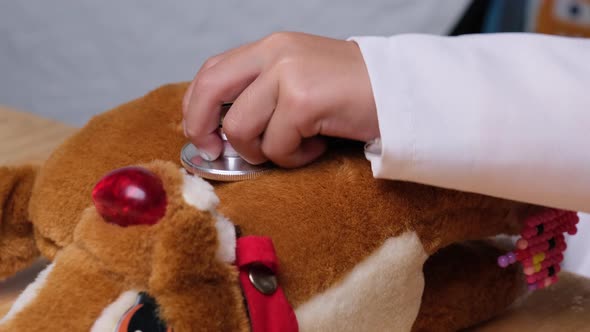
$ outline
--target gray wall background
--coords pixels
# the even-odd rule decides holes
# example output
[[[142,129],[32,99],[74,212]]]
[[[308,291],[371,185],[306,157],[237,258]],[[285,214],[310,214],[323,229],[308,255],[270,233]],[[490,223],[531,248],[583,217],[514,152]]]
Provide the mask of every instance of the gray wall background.
[[[76,125],[84,124],[92,115],[144,94],[159,85],[170,82],[190,80],[200,65],[207,57],[243,43],[258,39],[274,31],[293,30],[344,38],[354,35],[389,35],[404,32],[446,33],[465,8],[468,0],[334,0],[312,1],[215,0],[201,1],[105,0],[101,1],[73,0],[0,0],[0,103]]]

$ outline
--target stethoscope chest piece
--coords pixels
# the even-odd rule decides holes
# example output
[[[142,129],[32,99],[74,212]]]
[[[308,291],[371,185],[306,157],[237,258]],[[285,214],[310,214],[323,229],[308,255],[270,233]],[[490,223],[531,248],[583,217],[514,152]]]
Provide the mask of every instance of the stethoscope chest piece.
[[[272,166],[268,164],[258,165],[252,165],[248,163],[238,155],[224,153],[217,159],[212,161],[208,161],[202,158],[197,148],[193,145],[189,143],[184,146],[181,151],[181,162],[184,168],[190,173],[210,180],[221,181],[238,181],[252,179],[272,169]]]
[[[189,143],[184,146],[181,151],[181,162],[184,168],[190,173],[206,179],[218,181],[240,181],[254,178],[272,169],[273,165],[269,163],[258,165],[254,165],[250,164],[243,159],[238,154],[232,147],[223,131],[222,126],[223,118],[230,108],[232,103],[226,103],[222,105],[221,117],[219,125],[219,134],[223,142],[223,151],[221,156],[215,160],[211,161],[202,158],[198,148]]]

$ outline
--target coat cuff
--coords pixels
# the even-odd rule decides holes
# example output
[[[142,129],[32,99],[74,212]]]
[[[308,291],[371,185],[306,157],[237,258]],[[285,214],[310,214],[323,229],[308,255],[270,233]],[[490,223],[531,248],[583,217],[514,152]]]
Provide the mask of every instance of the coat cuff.
[[[371,164],[374,177],[396,180],[405,180],[413,163],[415,135],[412,118],[412,88],[405,83],[405,75],[402,61],[403,53],[396,41],[396,37],[353,37],[348,39],[356,42],[359,46],[367,68],[373,92],[377,113],[381,138],[375,142],[367,144],[366,155]]]

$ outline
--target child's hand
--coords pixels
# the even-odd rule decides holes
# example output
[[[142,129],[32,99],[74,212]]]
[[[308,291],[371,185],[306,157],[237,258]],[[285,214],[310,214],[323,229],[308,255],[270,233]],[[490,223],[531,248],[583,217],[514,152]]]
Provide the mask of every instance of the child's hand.
[[[321,155],[325,149],[324,141],[318,135],[339,137],[363,141],[371,140],[379,136],[376,109],[368,75],[360,50],[354,42],[326,38],[298,33],[276,33],[256,42],[239,47],[208,59],[200,69],[186,93],[183,104],[185,133],[193,143],[207,154],[204,158],[215,159],[221,154],[222,143],[217,133],[221,103],[235,101],[223,122],[223,129],[233,147],[250,163],[257,164],[268,160],[285,167],[297,167],[308,163]]]

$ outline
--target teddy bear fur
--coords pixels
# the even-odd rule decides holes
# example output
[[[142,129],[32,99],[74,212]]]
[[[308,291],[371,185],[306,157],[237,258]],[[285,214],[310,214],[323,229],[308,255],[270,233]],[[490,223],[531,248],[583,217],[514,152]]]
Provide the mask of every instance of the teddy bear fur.
[[[40,255],[55,261],[54,269],[59,272],[50,283],[62,286],[45,294],[44,305],[66,295],[81,298],[92,295],[93,303],[74,301],[88,313],[73,329],[88,327],[104,307],[122,292],[131,288],[150,291],[159,303],[163,319],[179,331],[194,329],[193,322],[201,321],[199,326],[231,331],[248,330],[246,312],[241,300],[235,272],[231,267],[212,260],[217,242],[215,236],[189,223],[207,214],[187,207],[177,195],[174,203],[183,213],[173,237],[165,242],[165,229],[173,229],[172,215],[148,231],[129,230],[104,223],[92,207],[90,192],[97,181],[106,173],[120,167],[143,164],[163,178],[168,193],[179,195],[179,151],[186,142],[181,130],[181,100],[187,85],[183,83],[164,86],[140,98],[97,116],[56,150],[40,169],[28,166],[0,168],[0,199],[2,203],[0,249],[0,277],[7,277],[26,266]],[[277,169],[254,180],[227,183],[211,182],[220,203],[215,209],[241,228],[244,234],[269,236],[273,239],[280,262],[279,282],[296,311],[346,281],[352,271],[378,251],[389,240],[413,234],[418,240],[425,260],[422,287],[417,297],[418,308],[411,318],[414,331],[451,331],[470,326],[492,317],[508,306],[522,291],[517,269],[500,270],[494,262],[499,250],[483,242],[464,242],[502,234],[516,234],[519,230],[522,218],[534,212],[537,207],[506,200],[409,183],[375,180],[358,144],[338,141],[333,143],[328,154],[308,167],[292,170]],[[60,326],[66,317],[73,322],[72,314],[55,309],[56,316],[19,312],[20,326],[32,331],[48,325]],[[196,288],[187,276],[200,280],[208,273],[221,283]],[[159,245],[166,259],[156,260],[152,255]],[[162,280],[162,288],[154,288],[146,280]],[[178,314],[189,303],[194,306],[189,315]],[[304,322],[309,330],[323,330],[320,323],[314,326]],[[402,304],[390,314],[404,314]],[[226,307],[230,316],[220,316]],[[363,308],[354,308],[361,316]],[[376,304],[387,306],[388,300]],[[404,295],[402,288],[395,294]]]

